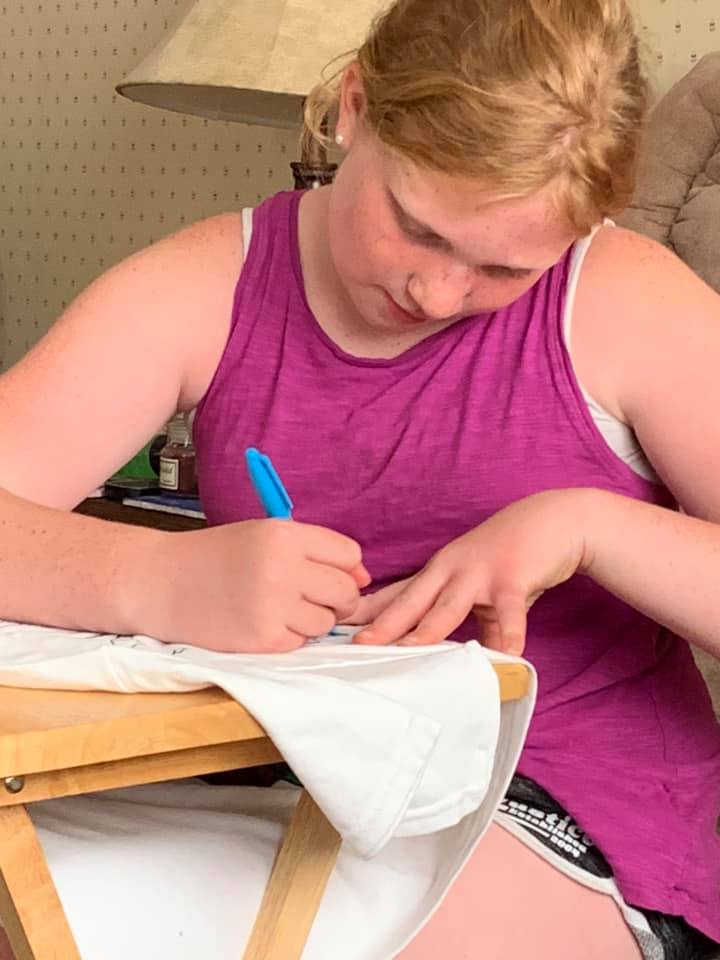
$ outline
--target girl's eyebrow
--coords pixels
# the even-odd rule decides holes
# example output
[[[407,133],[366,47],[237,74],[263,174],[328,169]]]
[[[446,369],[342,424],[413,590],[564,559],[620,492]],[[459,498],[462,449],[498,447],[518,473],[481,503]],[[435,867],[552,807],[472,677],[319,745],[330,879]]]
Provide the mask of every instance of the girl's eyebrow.
[[[454,249],[453,242],[439,234],[430,226],[418,220],[405,210],[390,188],[385,185],[385,193],[396,218],[402,227],[409,228],[411,231],[424,234],[429,239],[450,250]],[[534,268],[485,263],[478,266],[482,268],[489,268],[495,270],[501,270],[513,275],[522,276],[535,272]]]
[[[404,209],[389,187],[385,187],[385,191],[390,205],[398,219],[406,226],[419,233],[421,232],[441,242],[449,248],[454,247],[451,241],[437,233],[434,229],[415,218]]]

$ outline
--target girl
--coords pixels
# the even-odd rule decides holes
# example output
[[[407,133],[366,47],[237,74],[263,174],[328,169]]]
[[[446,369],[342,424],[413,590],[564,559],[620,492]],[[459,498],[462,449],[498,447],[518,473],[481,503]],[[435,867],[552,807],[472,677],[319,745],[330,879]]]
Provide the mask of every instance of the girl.
[[[308,102],[308,126],[316,133],[329,113],[346,156],[333,186],[304,194],[280,194],[249,214],[214,217],[132,257],[93,283],[37,347],[2,379],[0,617],[69,627],[144,634],[226,650],[292,649],[342,618],[365,624],[359,643],[425,643],[481,636],[488,645],[524,652],[539,670],[541,696],[518,772],[495,825],[436,915],[401,958],[708,958],[718,956],[720,867],[715,822],[720,805],[720,733],[686,641],[720,654],[720,429],[718,419],[719,298],[668,251],[607,221],[629,201],[646,92],[625,0],[395,0],[336,84],[316,90]],[[96,522],[67,512],[136,450],[176,409],[194,411],[201,493],[211,529],[174,535]],[[262,521],[244,472],[242,451],[253,444],[270,453],[294,497],[298,523]]]

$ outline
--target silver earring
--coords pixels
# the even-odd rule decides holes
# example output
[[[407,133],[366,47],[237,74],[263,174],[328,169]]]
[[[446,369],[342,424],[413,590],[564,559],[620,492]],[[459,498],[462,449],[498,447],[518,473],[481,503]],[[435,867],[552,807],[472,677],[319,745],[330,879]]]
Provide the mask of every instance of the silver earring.
[[[343,134],[339,133],[336,133],[335,139],[336,145],[341,146],[344,142],[344,138]]]

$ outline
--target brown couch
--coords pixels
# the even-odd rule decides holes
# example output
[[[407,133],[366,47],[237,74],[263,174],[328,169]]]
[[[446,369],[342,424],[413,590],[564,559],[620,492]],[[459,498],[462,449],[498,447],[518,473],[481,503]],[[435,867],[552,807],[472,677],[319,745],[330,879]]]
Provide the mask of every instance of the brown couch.
[[[636,194],[630,208],[617,220],[620,224],[649,236],[671,248],[708,283],[720,293],[720,51],[706,56],[664,96],[651,114],[641,157]],[[720,661],[700,652],[697,659],[709,685],[717,713],[720,718]]]
[[[641,158],[636,194],[630,207],[617,221],[623,225],[649,236],[670,247],[708,283],[720,292],[720,51],[707,55],[663,97],[651,114]]]

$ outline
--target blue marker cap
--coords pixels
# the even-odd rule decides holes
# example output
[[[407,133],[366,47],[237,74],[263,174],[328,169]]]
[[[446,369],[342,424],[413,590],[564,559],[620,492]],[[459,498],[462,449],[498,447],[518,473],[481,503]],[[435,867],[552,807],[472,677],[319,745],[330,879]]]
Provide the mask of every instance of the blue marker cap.
[[[246,461],[251,481],[268,517],[292,519],[292,502],[268,456],[261,453],[255,448],[248,448],[245,453]]]

